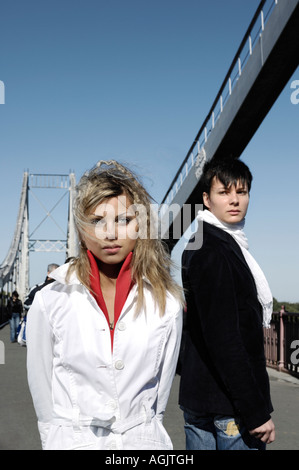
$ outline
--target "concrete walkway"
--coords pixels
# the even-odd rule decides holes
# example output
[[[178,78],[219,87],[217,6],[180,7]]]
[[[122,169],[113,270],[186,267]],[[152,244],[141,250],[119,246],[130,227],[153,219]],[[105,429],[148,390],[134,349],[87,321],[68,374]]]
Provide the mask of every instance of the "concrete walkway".
[[[11,344],[9,338],[9,325],[0,330],[0,340],[5,353],[4,361],[0,361],[0,450],[37,450],[41,449],[35,414],[27,384],[26,367],[26,347],[22,347],[16,343]],[[276,441],[267,448],[271,450],[299,450],[298,428],[299,416],[299,381],[285,373],[280,373],[274,370],[269,369],[271,383],[272,399],[275,410],[273,417],[276,427]],[[168,431],[173,442],[174,450],[185,450],[185,444],[182,413],[177,404],[179,377],[175,376],[170,398],[166,412],[164,424]]]

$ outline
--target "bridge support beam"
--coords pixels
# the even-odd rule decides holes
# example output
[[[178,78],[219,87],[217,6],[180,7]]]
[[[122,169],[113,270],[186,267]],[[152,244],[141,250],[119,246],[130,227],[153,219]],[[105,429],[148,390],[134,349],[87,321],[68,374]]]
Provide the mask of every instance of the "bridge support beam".
[[[196,158],[192,159],[191,167],[186,175],[184,168],[190,164],[190,156],[198,143],[199,148],[201,132],[205,134],[204,145],[201,149],[207,160],[229,156],[239,158],[298,66],[299,60],[299,0],[279,0],[275,5],[272,12],[253,49],[250,48],[250,55],[243,69],[239,73],[238,78],[231,93],[224,106],[222,106],[222,94],[218,94],[221,104],[221,112],[215,123],[213,106],[208,117],[212,118],[212,127],[208,133],[204,123],[163,201],[164,204],[173,190],[174,195],[169,204],[179,205],[182,209],[184,204],[194,205],[202,203],[202,191],[199,180],[200,174],[195,164]],[[171,251],[178,241],[171,237],[174,222],[161,234]],[[235,63],[240,65],[239,56],[235,56]],[[161,214],[161,225],[165,227]],[[231,84],[230,75],[227,82]],[[181,213],[176,216],[181,218]],[[180,187],[176,190],[178,183]]]

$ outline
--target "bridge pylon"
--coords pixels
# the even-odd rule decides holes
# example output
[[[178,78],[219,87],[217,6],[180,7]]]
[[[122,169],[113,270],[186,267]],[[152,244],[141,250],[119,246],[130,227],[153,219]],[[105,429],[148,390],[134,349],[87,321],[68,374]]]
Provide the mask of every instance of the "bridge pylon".
[[[0,325],[5,321],[7,301],[13,290],[17,290],[22,301],[26,296],[29,289],[29,284],[30,252],[61,252],[65,253],[65,258],[76,256],[78,252],[78,244],[72,209],[74,201],[76,189],[76,179],[74,173],[66,174],[33,174],[28,172],[24,172],[17,220],[12,241],[6,257],[0,266]],[[29,229],[30,209],[29,199],[33,196],[46,213],[33,230]],[[39,189],[55,190],[62,192],[57,202],[53,205],[51,210],[48,210],[43,202],[39,199],[35,193]],[[66,224],[66,231],[61,227],[54,218],[52,213],[61,202],[67,198],[68,200],[68,208],[65,212]],[[63,237],[59,237],[51,231],[51,237],[37,237],[36,234],[46,220],[52,222],[52,227],[58,228]],[[53,204],[53,197],[49,199]]]

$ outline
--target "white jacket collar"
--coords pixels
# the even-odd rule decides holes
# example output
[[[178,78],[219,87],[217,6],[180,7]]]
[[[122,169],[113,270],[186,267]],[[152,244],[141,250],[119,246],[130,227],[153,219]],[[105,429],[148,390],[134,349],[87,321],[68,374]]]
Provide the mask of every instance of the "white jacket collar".
[[[75,269],[72,273],[67,283],[66,281],[66,277],[69,266],[69,263],[67,263],[62,265],[56,269],[52,272],[51,273],[51,278],[55,279],[57,281],[62,284],[66,284],[70,285],[77,284],[81,284],[76,274]],[[151,282],[144,276],[143,279],[147,284],[151,286]]]
[[[62,265],[56,269],[52,272],[51,273],[51,278],[55,279],[57,281],[62,284],[80,284],[80,282],[77,276],[75,271],[73,271],[70,277],[68,282],[66,282],[66,277],[69,266],[71,266],[67,263]]]

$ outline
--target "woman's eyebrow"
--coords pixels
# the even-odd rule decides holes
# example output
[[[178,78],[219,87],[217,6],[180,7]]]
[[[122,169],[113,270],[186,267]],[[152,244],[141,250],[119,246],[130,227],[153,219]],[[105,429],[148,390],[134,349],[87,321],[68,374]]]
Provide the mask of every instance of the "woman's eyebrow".
[[[90,216],[97,217],[97,218],[101,218],[105,217],[105,216],[93,213],[92,213],[88,215]]]

